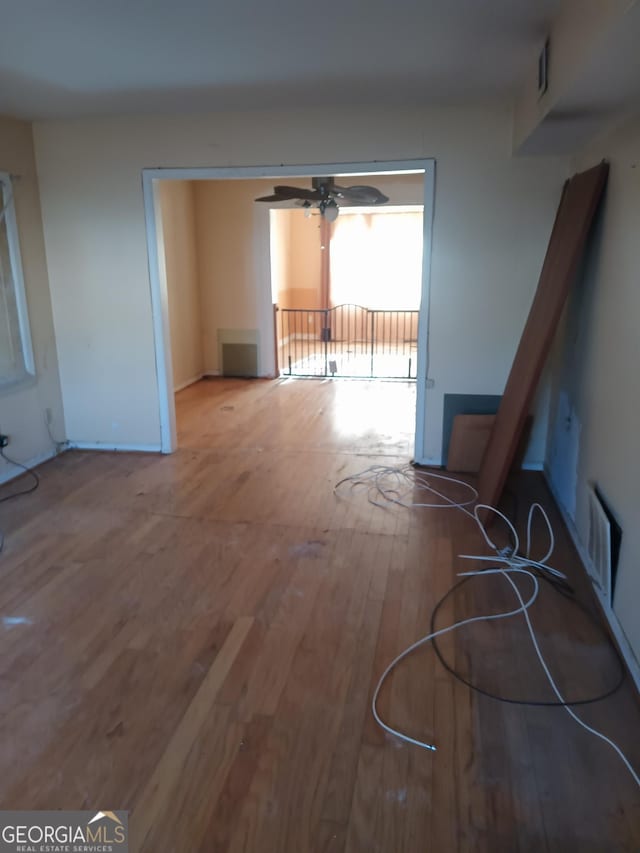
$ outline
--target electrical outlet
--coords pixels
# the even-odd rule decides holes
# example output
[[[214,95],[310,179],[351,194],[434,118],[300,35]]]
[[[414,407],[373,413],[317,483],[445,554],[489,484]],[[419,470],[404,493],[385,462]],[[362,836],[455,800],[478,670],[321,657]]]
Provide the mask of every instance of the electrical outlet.
[[[45,421],[47,425],[51,426],[53,421],[53,417],[51,408],[46,408],[45,411]]]
[[[9,443],[9,436],[5,434],[0,434],[0,449],[7,447]]]

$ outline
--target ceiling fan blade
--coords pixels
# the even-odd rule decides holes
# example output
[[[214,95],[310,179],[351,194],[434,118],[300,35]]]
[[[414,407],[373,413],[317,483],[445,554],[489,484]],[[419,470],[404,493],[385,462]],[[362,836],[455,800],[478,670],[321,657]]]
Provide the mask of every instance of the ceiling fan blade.
[[[317,201],[321,200],[321,195],[315,191],[302,188],[283,186],[275,186],[273,194],[257,198],[256,201],[267,202],[280,202],[296,200],[300,200]]]
[[[318,191],[304,188],[285,186],[274,186],[274,193],[284,197],[293,199],[297,198],[302,199],[307,199],[311,201],[319,200],[322,197]]]
[[[335,198],[336,204],[340,207],[366,207],[371,206],[371,203],[365,200],[360,197],[350,197],[339,197]]]
[[[332,188],[332,194],[335,194],[338,199],[342,199],[345,204],[377,205],[387,203],[390,199],[375,187],[362,185],[356,185],[349,187],[340,187],[336,186]]]
[[[374,187],[368,186],[366,187],[349,188],[352,190],[357,188],[357,191],[363,190],[370,194],[372,204],[384,204],[389,202],[389,197]]]
[[[384,204],[389,201],[388,197],[372,186],[358,185],[347,187],[341,187],[336,185],[329,179],[320,184],[319,179],[314,179],[314,189],[310,189],[283,185],[275,186],[273,194],[257,198],[256,201],[273,203],[290,201],[294,201],[301,204],[308,203],[318,204],[324,200],[325,202],[332,198],[338,205],[353,206],[370,206]]]
[[[257,202],[278,202],[290,200],[290,198],[279,195],[274,194],[265,196],[254,199]]]

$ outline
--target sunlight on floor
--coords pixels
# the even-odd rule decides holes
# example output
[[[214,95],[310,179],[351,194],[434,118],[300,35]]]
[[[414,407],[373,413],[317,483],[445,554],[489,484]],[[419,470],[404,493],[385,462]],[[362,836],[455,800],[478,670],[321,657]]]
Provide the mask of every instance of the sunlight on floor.
[[[344,437],[351,437],[375,432],[383,436],[413,436],[415,421],[415,383],[408,382],[364,383],[356,381],[335,381],[335,394],[332,412],[334,432]]]

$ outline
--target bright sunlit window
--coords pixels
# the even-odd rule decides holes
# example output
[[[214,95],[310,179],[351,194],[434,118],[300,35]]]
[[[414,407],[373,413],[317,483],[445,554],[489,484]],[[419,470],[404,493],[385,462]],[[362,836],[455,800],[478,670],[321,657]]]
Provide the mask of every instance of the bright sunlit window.
[[[334,305],[352,303],[368,308],[381,310],[418,309],[420,304],[422,272],[423,232],[423,215],[421,206],[412,209],[402,208],[371,212],[352,212],[343,207],[335,224],[331,244],[331,297]]]
[[[0,173],[0,390],[21,382],[31,376],[34,372],[33,358],[28,319],[12,185],[10,177],[7,173]]]

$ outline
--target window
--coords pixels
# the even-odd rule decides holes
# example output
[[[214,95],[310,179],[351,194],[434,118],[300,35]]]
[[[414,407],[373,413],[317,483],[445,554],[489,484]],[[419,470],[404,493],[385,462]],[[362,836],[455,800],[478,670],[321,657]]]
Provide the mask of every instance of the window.
[[[35,373],[34,368],[28,319],[14,202],[11,180],[8,174],[0,172],[0,390],[21,382]]]
[[[408,207],[364,212],[342,209],[334,227],[331,243],[331,294],[333,304],[354,303],[370,309],[385,310],[417,310],[420,305],[422,282],[423,224],[422,207]]]

